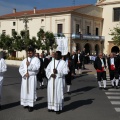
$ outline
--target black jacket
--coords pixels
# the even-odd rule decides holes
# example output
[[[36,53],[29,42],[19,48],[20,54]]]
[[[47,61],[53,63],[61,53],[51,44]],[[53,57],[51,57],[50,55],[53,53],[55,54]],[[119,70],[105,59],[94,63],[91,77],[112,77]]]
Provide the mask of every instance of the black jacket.
[[[118,57],[114,57],[114,63],[116,70],[119,69],[120,65],[120,61]],[[110,71],[110,56],[107,60],[108,68]]]
[[[99,57],[96,57],[94,64],[94,68],[97,69],[102,70],[102,63]],[[105,58],[102,58],[104,63],[106,69],[106,62]]]

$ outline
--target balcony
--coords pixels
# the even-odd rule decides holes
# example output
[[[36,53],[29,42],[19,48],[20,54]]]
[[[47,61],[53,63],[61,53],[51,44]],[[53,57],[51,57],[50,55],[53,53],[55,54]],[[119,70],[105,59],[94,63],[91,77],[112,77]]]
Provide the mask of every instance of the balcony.
[[[85,40],[99,40],[104,41],[105,39],[105,37],[104,36],[100,36],[90,35],[76,34],[72,34],[72,39],[76,39]]]

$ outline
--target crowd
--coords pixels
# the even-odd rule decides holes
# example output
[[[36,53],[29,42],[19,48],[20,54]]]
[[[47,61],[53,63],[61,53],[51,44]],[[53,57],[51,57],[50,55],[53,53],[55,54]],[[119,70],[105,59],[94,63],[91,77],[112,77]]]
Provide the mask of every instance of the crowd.
[[[94,56],[94,58],[90,58],[89,54],[85,54],[85,49],[84,47],[83,51],[78,50],[77,52],[72,52],[72,54],[68,53],[67,55],[61,55],[63,54],[59,51],[54,52],[46,54],[43,52],[40,54],[35,52],[34,48],[30,47],[27,52],[28,56],[28,57],[23,60],[19,68],[19,72],[22,78],[21,87],[21,92],[20,103],[23,107],[28,109],[29,112],[32,112],[34,109],[34,104],[37,98],[37,94],[36,90],[41,89],[43,89],[47,87],[47,96],[48,108],[48,112],[52,112],[55,111],[57,115],[58,114],[62,111],[63,107],[64,95],[64,89],[66,85],[67,87],[67,92],[69,96],[71,94],[70,89],[71,85],[71,81],[74,77],[76,73],[81,74],[82,74],[82,69],[86,69],[85,66],[85,59],[89,57],[89,61],[93,61],[91,62],[94,63],[94,68],[96,69],[99,88],[102,89],[101,81],[103,81],[103,89],[107,90],[106,80],[106,68],[108,67],[109,71],[112,88],[114,88],[118,89],[120,72],[120,55],[116,55],[115,53],[111,53],[107,58],[101,53],[97,56]],[[7,70],[7,66],[3,58],[0,55],[0,101],[1,99],[1,92],[3,80],[3,73]],[[1,101],[0,103],[0,109],[1,107]]]

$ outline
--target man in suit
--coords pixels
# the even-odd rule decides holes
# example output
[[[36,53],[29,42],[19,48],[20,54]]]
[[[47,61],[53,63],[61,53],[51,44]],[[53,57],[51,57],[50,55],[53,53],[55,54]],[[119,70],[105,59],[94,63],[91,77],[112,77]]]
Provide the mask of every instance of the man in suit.
[[[78,50],[78,52],[76,56],[76,63],[77,61],[76,67],[78,71],[79,75],[80,74],[83,72],[81,70],[83,57],[82,56],[80,52],[80,50]]]
[[[84,47],[82,53],[81,51],[82,59],[82,66],[84,70],[85,68],[85,60],[86,52],[85,54],[85,49]]]
[[[71,57],[70,56],[72,67],[73,65],[72,72],[75,76],[76,73],[75,72],[77,60],[76,54],[73,50]]]
[[[50,62],[55,59],[55,52],[52,52],[49,62]]]
[[[41,66],[39,72],[39,76],[40,88],[43,89],[44,87],[44,80],[46,79],[45,70],[49,62],[50,61],[46,58],[45,58],[43,53],[41,53],[40,58]]]
[[[119,68],[120,64],[119,66],[120,63],[119,59],[116,55],[115,56],[113,52],[112,54],[111,52],[110,57],[108,57],[107,61],[108,65],[109,73],[112,86],[112,88],[114,88],[116,85],[116,89],[118,89],[119,77]],[[115,86],[114,85],[115,82]]]
[[[100,89],[102,89],[101,82],[102,78],[103,80],[104,91],[105,90],[107,90],[106,85],[106,61],[104,57],[103,59],[103,53],[100,53],[98,57],[96,57],[94,64],[94,68],[95,68],[97,73],[97,77],[99,88]]]

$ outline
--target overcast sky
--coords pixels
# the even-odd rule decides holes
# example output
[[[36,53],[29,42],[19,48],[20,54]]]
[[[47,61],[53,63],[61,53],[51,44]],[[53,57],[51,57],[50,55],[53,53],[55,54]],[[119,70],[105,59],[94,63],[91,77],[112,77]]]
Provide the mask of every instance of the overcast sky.
[[[53,8],[58,7],[71,6],[75,5],[88,4],[95,4],[97,0],[0,0],[0,15],[2,15],[12,13],[14,7],[17,11],[32,10],[35,6],[38,10],[39,9]]]

